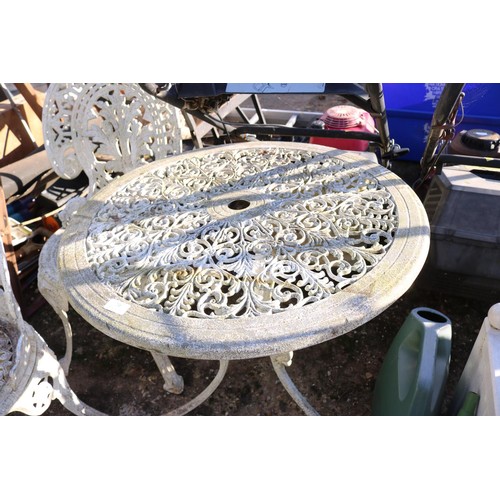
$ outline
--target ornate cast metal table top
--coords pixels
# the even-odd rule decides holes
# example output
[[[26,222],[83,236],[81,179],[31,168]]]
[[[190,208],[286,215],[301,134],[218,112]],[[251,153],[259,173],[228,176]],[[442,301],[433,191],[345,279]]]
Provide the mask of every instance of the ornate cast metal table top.
[[[210,359],[235,359],[273,355],[314,345],[350,331],[381,313],[409,288],[425,263],[429,245],[429,225],[423,206],[409,186],[391,172],[357,154],[314,145],[296,143],[256,142],[202,149],[153,162],[113,181],[89,199],[73,218],[60,244],[59,267],[62,280],[74,308],[95,327],[118,340],[142,348],[175,356]]]

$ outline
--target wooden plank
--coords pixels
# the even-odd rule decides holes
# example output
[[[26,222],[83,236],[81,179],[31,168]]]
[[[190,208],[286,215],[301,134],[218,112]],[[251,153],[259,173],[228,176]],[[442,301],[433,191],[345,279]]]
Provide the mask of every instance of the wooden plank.
[[[15,83],[14,85],[23,97],[39,119],[42,120],[42,113],[45,96],[45,94],[37,89],[30,83]]]
[[[27,157],[9,164],[0,168],[0,179],[2,179],[3,185],[4,195],[7,200],[16,193],[22,192],[33,183],[35,179],[40,178],[43,174],[52,170],[52,166],[45,150],[43,150]]]
[[[0,166],[6,165],[23,158],[33,151],[33,145],[30,138],[11,104],[8,100],[0,102]],[[26,121],[34,138],[38,146],[43,145],[43,137],[42,122],[28,104],[22,95],[15,95],[14,101],[22,115]]]

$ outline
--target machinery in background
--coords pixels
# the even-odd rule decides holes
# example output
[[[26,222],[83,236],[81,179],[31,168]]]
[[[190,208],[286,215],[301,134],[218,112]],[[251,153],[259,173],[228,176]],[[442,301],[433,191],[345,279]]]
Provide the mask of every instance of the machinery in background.
[[[193,142],[199,147],[202,143],[196,135],[195,119],[208,123],[216,133],[219,143],[247,140],[286,140],[297,139],[303,141],[309,141],[311,137],[318,144],[330,140],[349,140],[351,145],[368,144],[370,151],[376,154],[378,162],[391,169],[392,161],[407,153],[409,149],[400,147],[390,136],[384,97],[384,91],[381,83],[364,83],[289,84],[255,83],[242,84],[218,83],[207,84],[193,83],[140,83],[141,88],[150,94],[181,110],[193,135]],[[260,104],[258,96],[262,94],[286,94],[296,94],[336,95],[342,97],[354,106],[364,118],[367,126],[342,126],[334,115],[328,118],[329,110],[325,111],[325,126],[311,123],[303,124],[293,120],[277,123],[270,123]],[[240,120],[234,121],[218,116],[218,110],[228,105],[235,95],[250,95],[255,109],[257,122],[246,114],[239,106],[234,106]]]
[[[421,277],[433,287],[439,287],[451,294],[469,297],[483,297],[494,302],[500,302],[500,135],[497,131],[484,129],[464,130],[455,135],[455,125],[464,95],[464,84],[447,84],[442,93],[433,116],[430,133],[420,164],[420,176],[413,187],[424,202],[431,228],[431,245],[428,260]]]
[[[330,108],[318,119],[311,124],[312,127],[323,130],[333,130],[349,132],[357,132],[376,133],[375,122],[371,115],[367,112],[357,107],[345,105],[338,105]],[[309,143],[323,145],[339,149],[355,151],[366,151],[370,148],[367,140],[320,137],[313,136],[309,138]]]

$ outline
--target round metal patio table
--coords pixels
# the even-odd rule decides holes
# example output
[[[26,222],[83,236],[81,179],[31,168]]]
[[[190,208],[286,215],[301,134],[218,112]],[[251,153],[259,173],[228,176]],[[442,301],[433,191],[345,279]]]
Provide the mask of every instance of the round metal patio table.
[[[58,263],[62,281],[74,309],[97,329],[119,341],[154,352],[186,358],[219,360],[222,366],[211,387],[196,401],[181,408],[180,414],[190,410],[210,394],[221,381],[229,360],[270,356],[281,382],[306,413],[315,415],[315,411],[290,381],[284,367],[292,361],[290,353],[337,337],[369,321],[397,300],[412,284],[424,264],[429,249],[429,224],[424,208],[412,189],[392,172],[358,154],[310,144],[275,142],[253,142],[206,148],[158,160],[114,180],[88,200],[73,217],[62,238]]]

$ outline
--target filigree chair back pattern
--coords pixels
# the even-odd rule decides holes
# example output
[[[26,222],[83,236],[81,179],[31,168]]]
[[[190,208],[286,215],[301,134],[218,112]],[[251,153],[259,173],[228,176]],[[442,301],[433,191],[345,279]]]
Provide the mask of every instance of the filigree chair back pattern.
[[[76,134],[76,130],[73,123],[74,107],[77,99],[86,84],[80,83],[51,83],[46,91],[42,115],[42,122],[45,150],[55,172],[64,179],[72,179],[77,177],[84,168],[77,158],[74,141]]]
[[[43,127],[46,150],[56,173],[64,178],[74,178],[83,170],[89,178],[89,195],[101,188],[115,177],[146,163],[181,152],[182,148],[181,133],[178,110],[144,92],[137,84],[119,84],[113,83],[83,84],[72,83],[68,84],[51,84],[46,95],[43,116]]]
[[[322,300],[360,279],[380,262],[393,240],[398,226],[398,216],[392,196],[367,169],[354,168],[335,156],[335,152],[320,154],[309,150],[263,147],[213,153],[209,150],[202,156],[171,162],[131,181],[105,202],[90,225],[86,241],[87,257],[97,278],[129,301],[177,316],[200,318],[235,318],[276,313]]]

